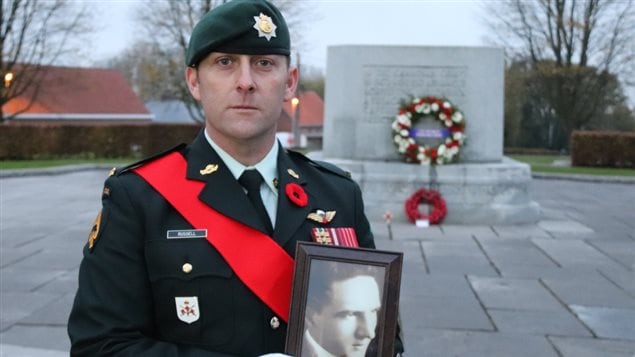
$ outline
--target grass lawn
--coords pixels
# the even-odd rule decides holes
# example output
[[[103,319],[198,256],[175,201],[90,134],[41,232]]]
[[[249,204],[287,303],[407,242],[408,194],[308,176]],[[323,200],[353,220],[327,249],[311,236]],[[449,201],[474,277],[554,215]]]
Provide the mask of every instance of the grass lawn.
[[[67,159],[45,160],[14,160],[0,161],[0,170],[17,169],[42,168],[68,165],[89,164],[111,164],[114,166],[121,166],[133,162],[135,159],[127,158],[120,158],[116,159]]]
[[[553,165],[554,161],[568,160],[570,158],[566,156],[534,155],[508,155],[514,159],[531,165],[532,172],[593,175],[626,176],[635,177],[635,169],[600,168],[592,167],[579,167],[557,166]],[[0,170],[15,169],[41,168],[67,165],[86,164],[111,164],[114,166],[122,166],[135,161],[137,159],[129,158],[105,159],[77,159],[39,160],[0,161]]]
[[[510,155],[508,156],[514,159],[528,164],[531,166],[532,172],[547,173],[579,174],[586,175],[598,175],[621,176],[631,176],[635,177],[635,169],[610,168],[596,167],[580,167],[558,166],[553,165],[554,161],[569,160],[569,157],[565,156],[537,155]]]

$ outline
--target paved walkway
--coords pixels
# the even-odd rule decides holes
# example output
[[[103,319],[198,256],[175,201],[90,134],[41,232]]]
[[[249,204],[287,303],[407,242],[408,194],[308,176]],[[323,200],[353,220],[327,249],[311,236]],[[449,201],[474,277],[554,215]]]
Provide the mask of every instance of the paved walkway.
[[[531,193],[544,210],[544,219],[537,224],[509,226],[437,226],[419,229],[407,224],[393,224],[394,240],[388,240],[387,227],[380,221],[373,222],[378,248],[405,252],[401,297],[401,315],[404,327],[407,356],[635,356],[635,188],[634,184],[539,179],[532,182]],[[66,333],[66,321],[77,285],[76,280],[82,248],[93,220],[100,207],[101,186],[108,170],[89,170],[48,176],[0,177],[0,356],[68,356],[69,343]]]

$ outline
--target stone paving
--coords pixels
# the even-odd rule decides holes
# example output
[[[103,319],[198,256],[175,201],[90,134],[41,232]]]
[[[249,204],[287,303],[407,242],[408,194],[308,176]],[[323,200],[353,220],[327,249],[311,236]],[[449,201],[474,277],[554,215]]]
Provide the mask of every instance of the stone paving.
[[[392,224],[393,240],[389,239],[386,225],[378,219],[372,221],[378,248],[404,252],[401,297],[401,318],[405,333],[406,356],[635,356],[635,193],[635,184],[540,179],[531,182],[532,197],[542,206],[543,218],[538,224],[507,226],[438,226],[419,228],[404,223]],[[94,218],[100,207],[101,186],[108,170],[89,170],[55,175],[0,178],[0,356],[35,356],[54,357],[68,355],[69,343],[66,333],[67,318],[77,286],[76,280],[82,247]]]

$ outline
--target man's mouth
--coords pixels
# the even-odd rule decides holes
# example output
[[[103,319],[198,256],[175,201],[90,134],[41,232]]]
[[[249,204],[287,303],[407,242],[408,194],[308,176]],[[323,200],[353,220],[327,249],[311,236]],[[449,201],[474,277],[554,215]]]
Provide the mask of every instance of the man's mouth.
[[[244,110],[256,110],[257,108],[253,106],[247,105],[235,105],[230,107],[231,109]]]
[[[359,350],[366,347],[367,345],[367,343],[359,342],[361,343],[355,343],[352,345],[355,350]]]

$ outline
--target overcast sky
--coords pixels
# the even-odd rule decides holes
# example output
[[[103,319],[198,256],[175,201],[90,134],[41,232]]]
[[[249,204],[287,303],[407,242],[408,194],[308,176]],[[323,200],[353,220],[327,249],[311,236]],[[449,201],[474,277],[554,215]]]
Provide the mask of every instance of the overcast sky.
[[[483,22],[484,14],[479,0],[294,0],[307,2],[305,6],[310,9],[302,20],[304,24],[301,30],[304,44],[300,51],[301,63],[324,70],[326,65],[327,46],[331,45],[352,44],[398,45],[471,46],[488,46],[487,37],[492,37]],[[118,54],[135,40],[135,34],[139,32],[134,24],[135,8],[140,2],[152,0],[89,0],[97,13],[99,31],[90,55],[86,60],[90,63],[99,63]],[[627,90],[632,105],[635,105],[635,87]]]
[[[327,46],[338,44],[434,45],[463,46],[474,46],[483,45],[486,30],[479,19],[479,6],[476,1],[464,0],[446,1],[414,0],[295,0],[305,2],[310,10],[303,19],[302,33],[304,45],[301,51],[301,63],[321,68],[325,67]],[[95,6],[99,14],[100,26],[95,47],[92,53],[92,60],[99,61],[114,56],[135,40],[134,8],[138,5],[138,0],[119,1],[94,1]]]

